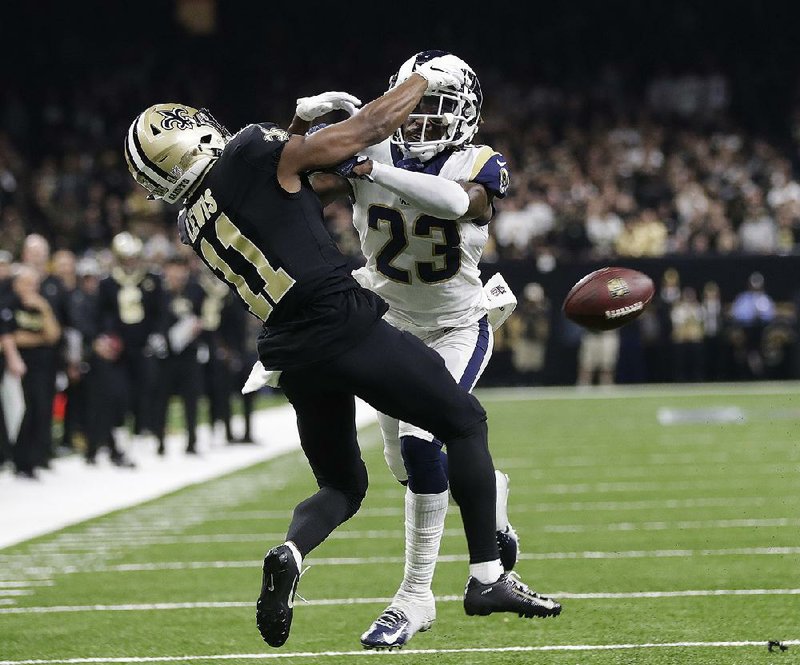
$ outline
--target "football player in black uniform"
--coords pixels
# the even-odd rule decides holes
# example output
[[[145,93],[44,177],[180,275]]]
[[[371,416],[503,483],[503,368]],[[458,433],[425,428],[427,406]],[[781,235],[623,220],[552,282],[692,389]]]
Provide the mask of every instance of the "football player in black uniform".
[[[255,619],[263,638],[271,646],[281,646],[288,638],[301,560],[359,508],[367,488],[367,473],[357,444],[354,395],[361,397],[381,411],[424,428],[448,445],[451,491],[460,508],[470,556],[470,572],[463,603],[468,615],[507,611],[526,616],[556,615],[562,609],[556,601],[539,596],[513,575],[503,573],[495,537],[495,476],[487,442],[486,414],[479,402],[456,383],[437,354],[412,335],[401,332],[381,320],[388,307],[377,295],[358,286],[347,268],[347,262],[325,230],[321,205],[305,173],[324,167],[352,168],[357,151],[386,139],[404,121],[427,91],[463,82],[463,72],[445,55],[418,66],[404,81],[348,119],[307,136],[292,134],[270,123],[248,125],[232,137],[207,112],[178,104],[159,104],[144,111],[132,122],[124,146],[130,172],[152,195],[172,203],[186,201],[179,225],[182,236],[218,276],[228,282],[252,313],[265,323],[258,343],[261,361],[267,369],[281,371],[280,384],[296,412],[301,444],[321,489],[296,507],[285,543],[267,552]]]
[[[231,395],[242,364],[239,352],[245,333],[245,321],[246,313],[225,283],[217,279],[204,263],[198,262],[201,270],[196,280],[203,292],[201,319],[203,328],[199,342],[198,359],[201,366],[203,394],[208,397],[209,419],[213,427],[218,421],[224,424],[226,441],[230,443],[241,443],[250,442],[249,419],[246,419],[246,431],[240,438],[233,435],[231,423]]]
[[[133,431],[136,435],[153,428],[153,396],[156,384],[157,359],[166,356],[166,344],[160,329],[163,319],[163,302],[161,281],[158,276],[147,271],[141,264],[142,241],[128,232],[121,232],[112,239],[112,249],[116,262],[110,274],[100,281],[97,305],[97,331],[99,342],[99,365],[107,361],[98,373],[98,380],[107,382],[106,389],[98,395],[104,404],[91,408],[110,415],[112,428],[124,426],[128,412],[133,414]]]
[[[198,342],[202,329],[201,313],[204,293],[201,287],[190,276],[188,264],[184,257],[175,256],[167,259],[164,268],[163,291],[163,334],[166,340],[167,352],[164,358],[159,361],[159,380],[156,392],[155,431],[158,441],[158,454],[163,455],[165,451],[166,422],[171,395],[178,395],[182,402],[187,435],[186,453],[196,455],[197,408],[201,384],[201,370],[198,360]]]

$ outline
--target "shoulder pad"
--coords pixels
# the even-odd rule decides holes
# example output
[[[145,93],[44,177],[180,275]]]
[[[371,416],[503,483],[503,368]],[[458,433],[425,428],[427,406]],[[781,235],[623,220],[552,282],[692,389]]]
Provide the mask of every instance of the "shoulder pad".
[[[505,157],[488,146],[470,146],[477,150],[469,180],[484,185],[488,191],[498,198],[505,198],[510,182],[510,177]]]

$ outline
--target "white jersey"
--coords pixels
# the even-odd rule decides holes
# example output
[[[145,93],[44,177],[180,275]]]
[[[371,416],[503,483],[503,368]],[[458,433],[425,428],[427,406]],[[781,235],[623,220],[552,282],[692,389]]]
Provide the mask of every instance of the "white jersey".
[[[353,219],[367,264],[353,274],[359,282],[385,299],[391,308],[385,319],[402,330],[427,331],[470,325],[485,315],[486,311],[478,265],[488,237],[488,229],[485,222],[443,220],[435,218],[408,204],[399,196],[375,183],[355,179],[350,181],[355,195]],[[423,165],[416,163],[419,170],[455,181],[471,181],[483,184],[492,195],[502,198],[507,190],[509,178],[504,157],[487,146],[467,145],[461,149],[441,154]],[[388,139],[362,152],[374,161],[397,166],[401,156]]]

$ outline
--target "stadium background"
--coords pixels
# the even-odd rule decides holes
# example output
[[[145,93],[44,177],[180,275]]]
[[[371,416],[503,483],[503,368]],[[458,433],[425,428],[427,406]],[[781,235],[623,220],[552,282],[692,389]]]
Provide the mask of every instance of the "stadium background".
[[[117,231],[129,228],[147,238],[163,234],[174,243],[174,208],[144,202],[125,169],[120,143],[131,117],[155,100],[170,99],[210,108],[229,128],[267,119],[288,124],[296,97],[332,88],[349,90],[367,101],[384,91],[387,79],[413,51],[433,47],[453,50],[478,71],[485,91],[484,124],[479,138],[505,153],[512,163],[512,196],[500,205],[484,260],[485,276],[500,269],[520,296],[531,281],[544,286],[544,297],[519,310],[516,323],[498,343],[497,358],[484,380],[489,384],[573,384],[581,332],[563,319],[558,308],[565,292],[582,274],[611,261],[640,268],[660,283],[666,270],[674,267],[700,299],[706,282],[717,282],[726,307],[746,286],[750,273],[762,272],[767,292],[781,306],[759,349],[768,359],[762,370],[750,368],[739,345],[741,326],[723,311],[715,344],[722,347],[721,361],[674,372],[655,366],[647,357],[676,355],[670,316],[675,299],[657,300],[645,322],[623,330],[618,382],[800,377],[797,316],[800,228],[800,187],[796,180],[800,142],[799,60],[791,32],[798,11],[789,3],[730,2],[723,10],[708,3],[672,2],[542,3],[533,8],[521,3],[405,6],[384,14],[375,5],[310,2],[292,12],[279,4],[185,0],[130,3],[31,3],[4,7],[0,48],[5,66],[0,105],[0,213],[3,247],[17,254],[25,232],[39,231],[49,238],[53,249],[101,251]],[[335,205],[327,211],[331,231],[356,264],[360,258],[347,206]],[[151,244],[154,263],[175,250],[158,237]],[[542,358],[526,365],[516,344]]]
[[[558,307],[569,286],[588,270],[613,261],[651,273],[660,291],[647,317],[624,329],[616,381],[742,380],[734,385],[668,385],[612,390],[487,390],[479,394],[489,413],[494,460],[511,475],[510,515],[522,537],[521,573],[541,591],[562,598],[566,612],[556,621],[530,625],[501,617],[468,621],[460,608],[465,548],[458,515],[451,510],[434,587],[438,600],[438,624],[396,656],[409,663],[573,663],[755,664],[793,658],[798,647],[798,384],[753,382],[753,378],[799,378],[798,147],[800,143],[800,51],[796,46],[797,3],[654,1],[507,3],[303,3],[146,0],[137,3],[91,1],[3,3],[0,12],[0,246],[18,259],[25,233],[42,232],[56,249],[88,252],[110,267],[109,242],[123,228],[142,235],[152,268],[178,248],[174,242],[174,208],[146,202],[124,167],[121,140],[133,115],[158,100],[173,99],[209,107],[231,130],[257,120],[289,121],[296,97],[332,88],[349,90],[366,101],[384,91],[388,76],[413,52],[432,47],[452,50],[474,65],[486,95],[482,136],[514,160],[512,187],[520,201],[500,207],[483,272],[502,271],[521,299],[512,339],[500,338],[485,384],[574,384],[581,331],[564,322]],[[314,489],[305,461],[296,449],[231,474],[231,457],[272,451],[285,432],[269,421],[254,421],[260,444],[245,451],[202,441],[198,460],[184,456],[182,428],[164,459],[148,437],[130,437],[128,451],[139,467],[133,472],[66,456],[32,483],[0,472],[0,520],[35,521],[81,501],[101,516],[0,550],[0,665],[79,662],[244,662],[293,654],[292,663],[351,663],[359,653],[358,637],[394,591],[402,563],[402,490],[385,469],[377,428],[360,432],[372,484],[363,510],[315,553],[299,590],[311,602],[298,607],[292,638],[282,652],[267,651],[252,623],[264,547],[280,541],[295,502]],[[689,340],[705,353],[697,375],[675,361],[688,355],[673,337],[672,316],[677,298],[670,271],[699,292],[709,280],[719,283],[723,306],[715,339]],[[755,270],[762,274],[778,315],[759,331],[760,374],[741,352],[746,333],[728,309]],[[157,497],[176,479],[189,488],[107,515],[109,499],[149,489]],[[346,205],[329,213],[330,230],[358,263]],[[604,202],[586,181],[610,171],[623,193]],[[617,245],[619,225],[645,229]],[[601,220],[596,242],[588,238],[588,213]],[[789,653],[767,653],[767,640],[785,640]],[[527,370],[514,365],[527,351]]]

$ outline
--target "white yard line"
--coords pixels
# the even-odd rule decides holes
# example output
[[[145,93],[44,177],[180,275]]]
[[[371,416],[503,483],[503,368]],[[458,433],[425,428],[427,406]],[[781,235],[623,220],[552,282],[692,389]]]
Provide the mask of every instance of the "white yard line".
[[[181,536],[115,536],[111,534],[93,538],[91,534],[82,535],[76,534],[69,537],[60,538],[39,549],[58,550],[98,546],[161,545],[192,544],[268,542],[285,538],[285,531],[272,533],[226,534],[197,534]],[[404,537],[404,531],[400,529],[392,530],[334,531],[326,540],[396,539]],[[444,536],[463,536],[463,529],[445,529]]]
[[[623,559],[640,558],[680,558],[703,557],[754,556],[783,556],[800,554],[800,547],[752,547],[748,548],[709,549],[675,549],[608,551],[572,551],[532,553],[524,552],[519,555],[519,560]],[[260,560],[217,560],[207,561],[144,562],[109,565],[81,565],[47,566],[36,568],[34,572],[39,575],[109,572],[142,572],[172,570],[259,568],[264,563]],[[400,556],[376,556],[372,557],[344,557],[310,558],[305,561],[310,565],[326,566],[349,565],[400,564],[405,560]],[[439,564],[466,563],[465,555],[441,555],[437,560]]]
[[[10,580],[4,581],[0,580],[0,589],[24,588],[33,587],[53,586],[54,584],[53,580],[32,580],[24,581]]]
[[[749,519],[733,519],[682,521],[667,522],[663,521],[635,522],[623,522],[604,524],[543,525],[538,527],[541,531],[551,533],[581,533],[600,530],[629,532],[644,531],[702,529],[759,528],[782,527],[793,527],[800,526],[800,518],[781,518]]]
[[[266,543],[283,538],[286,532],[264,533],[224,534],[197,534],[178,536],[143,535],[139,536],[104,534],[97,536],[90,534],[75,534],[65,535],[50,543],[39,545],[38,551],[52,551],[94,549],[106,547],[120,549],[125,546],[137,545],[142,546],[160,545],[246,543]],[[543,524],[536,527],[539,531],[549,533],[580,533],[596,531],[618,531],[623,532],[700,529],[767,528],[800,527],[800,518],[779,517],[759,519],[723,519],[717,520],[624,522],[589,524]],[[329,536],[327,540],[396,539],[404,537],[404,531],[398,530],[337,530]],[[463,528],[444,529],[443,537],[463,538]],[[0,589],[8,584],[0,583]]]
[[[673,498],[619,501],[588,501],[513,503],[510,509],[511,514],[522,512],[543,512],[548,513],[556,511],[572,512],[595,511],[609,511],[667,509],[691,509],[698,508],[763,506],[769,501],[797,500],[800,496],[782,496],[776,497],[753,496],[749,497],[706,497],[677,499]],[[257,521],[271,519],[291,519],[292,510],[276,511],[234,511],[221,515],[212,515],[204,517],[204,522],[217,521]],[[356,518],[380,518],[404,515],[404,508],[400,507],[362,508],[357,514]],[[513,486],[511,496],[515,495]]]
[[[695,396],[721,396],[778,395],[797,394],[800,390],[800,383],[793,381],[783,382],[698,384],[672,384],[627,386],[617,386],[586,388],[569,387],[477,389],[475,394],[482,402],[505,401],[588,400],[650,398],[677,398]]]
[[[252,608],[254,601],[210,601],[124,604],[111,605],[105,604],[65,606],[49,606],[0,608],[0,614],[35,614],[93,612],[158,611],[193,609],[219,609]],[[800,595],[800,589],[693,589],[676,591],[616,592],[595,592],[587,593],[565,592],[548,592],[547,595],[563,600],[596,600],[600,599],[613,600],[676,598],[693,597],[748,596],[789,596]],[[393,599],[388,598],[351,598],[313,599],[297,604],[301,607],[364,605],[372,604],[385,605]],[[463,595],[444,595],[435,597],[436,602],[463,602]]]
[[[732,487],[741,486],[747,483],[747,476],[743,475],[735,478],[714,480],[695,479],[671,481],[625,481],[545,485],[538,487],[531,487],[530,491],[520,490],[517,494],[537,495],[542,494],[571,495],[582,494],[596,494],[661,491],[678,492],[701,490],[726,490],[730,491]],[[774,483],[783,482],[790,488],[790,483],[796,483],[797,477],[797,471],[790,469],[785,477],[773,475]]]
[[[474,647],[443,649],[405,649],[391,653],[390,658],[418,655],[488,653],[563,652],[581,652],[648,649],[719,648],[767,647],[767,641],[760,641],[724,641],[651,643],[591,644],[575,644],[528,646],[488,647]],[[386,658],[388,654],[373,650],[352,651],[295,652],[235,654],[216,654],[177,656],[119,657],[103,657],[55,659],[7,660],[0,661],[0,665],[80,665],[94,663],[147,663],[231,660],[259,660],[293,658],[377,657]],[[782,645],[791,646],[800,644],[800,640],[783,640]]]

